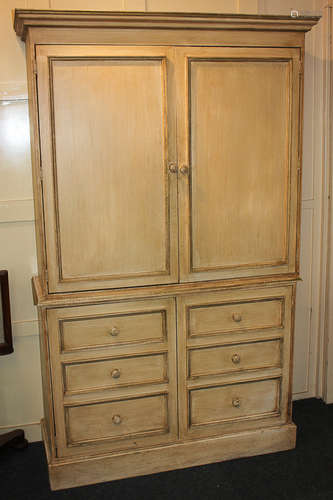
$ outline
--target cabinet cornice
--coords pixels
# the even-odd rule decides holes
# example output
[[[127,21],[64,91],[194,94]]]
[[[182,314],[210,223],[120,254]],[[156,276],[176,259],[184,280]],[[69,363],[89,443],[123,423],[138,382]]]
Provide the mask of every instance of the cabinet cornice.
[[[228,14],[184,13],[129,12],[86,11],[40,10],[16,9],[14,15],[14,28],[18,36],[25,40],[28,29],[44,27],[65,28],[93,28],[124,29],[128,28],[139,29],[159,29],[214,30],[294,31],[307,32],[319,21],[319,17],[302,16],[295,18],[288,16],[276,16]]]

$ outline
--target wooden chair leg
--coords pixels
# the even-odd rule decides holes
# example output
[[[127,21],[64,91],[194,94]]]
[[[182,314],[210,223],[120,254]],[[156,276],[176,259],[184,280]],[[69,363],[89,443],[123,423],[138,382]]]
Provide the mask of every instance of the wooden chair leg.
[[[0,434],[0,448],[6,446],[16,449],[24,449],[28,446],[28,442],[25,438],[24,432],[22,429],[18,429],[4,434]]]

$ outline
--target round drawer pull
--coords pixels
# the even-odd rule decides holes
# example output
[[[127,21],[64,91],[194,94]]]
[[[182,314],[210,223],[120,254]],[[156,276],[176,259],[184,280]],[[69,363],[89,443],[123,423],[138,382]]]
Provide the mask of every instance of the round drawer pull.
[[[116,327],[112,327],[109,333],[110,333],[110,335],[114,337],[118,336],[120,332],[118,328]]]
[[[242,321],[242,317],[241,314],[237,313],[233,313],[232,315],[232,319],[236,322],[240,322]]]
[[[235,364],[239,364],[241,359],[239,354],[235,353],[237,354],[233,354],[231,358],[232,362]]]
[[[119,378],[121,373],[119,369],[115,368],[117,369],[112,370],[111,373],[112,378],[117,379]]]
[[[112,418],[112,422],[117,425],[121,423],[122,421],[122,419],[120,415],[114,415]]]
[[[232,400],[232,403],[233,407],[238,408],[240,407],[241,403],[240,404],[240,399],[238,398],[236,398]]]

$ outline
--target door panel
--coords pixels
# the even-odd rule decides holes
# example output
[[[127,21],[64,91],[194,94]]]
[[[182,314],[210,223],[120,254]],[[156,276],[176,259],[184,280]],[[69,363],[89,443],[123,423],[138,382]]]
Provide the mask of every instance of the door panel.
[[[199,280],[289,272],[296,272],[296,223],[291,214],[295,214],[297,199],[298,138],[295,123],[298,119],[299,94],[298,75],[299,52],[294,49],[236,49],[212,48],[208,49],[183,49],[178,60],[178,81],[183,82],[180,87],[178,105],[180,110],[179,143],[180,164],[190,168],[181,169],[180,181],[181,231],[181,281]]]
[[[172,282],[177,281],[177,257],[176,180],[167,172],[167,162],[175,160],[173,105],[171,74],[167,64],[171,52],[164,48],[76,47],[43,47],[38,50],[38,67],[42,138],[42,162],[45,173],[47,245],[50,291],[73,290]],[[51,122],[46,124],[47,109],[51,116]]]

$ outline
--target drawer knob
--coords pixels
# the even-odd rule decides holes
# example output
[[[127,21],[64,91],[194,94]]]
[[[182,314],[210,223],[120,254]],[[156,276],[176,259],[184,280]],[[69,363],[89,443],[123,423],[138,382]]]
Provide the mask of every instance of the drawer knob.
[[[117,425],[121,423],[122,421],[122,419],[120,415],[114,415],[112,418],[112,422]]]
[[[242,321],[242,318],[241,314],[237,313],[233,313],[232,318],[235,322],[238,322]]]
[[[119,378],[121,373],[119,369],[115,369],[111,371],[111,375],[114,379],[118,379]]]
[[[240,407],[241,403],[240,404],[240,399],[238,398],[236,398],[232,400],[232,403],[233,407],[238,408]]]
[[[115,337],[119,335],[119,333],[120,333],[118,328],[116,327],[112,327],[109,333],[110,333],[111,336]]]
[[[234,364],[239,364],[241,359],[239,354],[233,354],[231,359]]]

